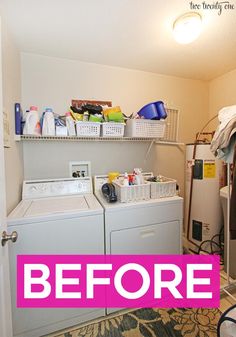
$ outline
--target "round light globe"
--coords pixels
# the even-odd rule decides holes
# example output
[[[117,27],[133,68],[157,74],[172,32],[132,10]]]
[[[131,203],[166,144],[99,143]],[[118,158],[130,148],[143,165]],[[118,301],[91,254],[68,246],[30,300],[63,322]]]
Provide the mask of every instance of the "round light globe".
[[[176,20],[173,25],[173,34],[176,41],[181,44],[187,44],[192,42],[198,38],[201,32],[202,26],[202,20],[200,14],[194,12],[190,12],[183,15]]]

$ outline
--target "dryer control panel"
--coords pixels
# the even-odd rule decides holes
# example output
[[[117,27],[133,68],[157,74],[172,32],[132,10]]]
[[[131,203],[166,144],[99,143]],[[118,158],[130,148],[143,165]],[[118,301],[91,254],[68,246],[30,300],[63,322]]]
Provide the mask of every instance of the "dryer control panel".
[[[92,193],[92,182],[91,177],[85,177],[83,178],[76,178],[62,179],[40,180],[24,181],[23,184],[22,199],[32,199],[50,197],[69,195],[79,194],[83,194]]]

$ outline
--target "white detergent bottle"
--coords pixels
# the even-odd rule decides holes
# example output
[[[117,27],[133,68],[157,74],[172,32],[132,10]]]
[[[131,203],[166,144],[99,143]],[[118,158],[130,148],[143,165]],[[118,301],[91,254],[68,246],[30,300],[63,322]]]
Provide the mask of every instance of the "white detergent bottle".
[[[35,106],[31,106],[29,111],[26,113],[25,118],[25,122],[23,132],[24,135],[32,135],[39,136],[41,135],[40,118],[39,120],[38,108]]]
[[[54,114],[52,108],[45,108],[45,112],[43,114],[42,132],[42,136],[55,136],[55,121]]]
[[[129,173],[125,172],[123,182],[123,186],[129,186],[129,181],[128,174]]]
[[[68,136],[76,136],[75,125],[74,120],[71,115],[70,112],[67,112],[66,115],[66,122],[67,132]]]
[[[142,170],[139,168],[134,168],[134,172],[133,170],[135,177],[134,185],[135,183],[135,185],[139,185],[144,184],[144,179],[142,174]]]

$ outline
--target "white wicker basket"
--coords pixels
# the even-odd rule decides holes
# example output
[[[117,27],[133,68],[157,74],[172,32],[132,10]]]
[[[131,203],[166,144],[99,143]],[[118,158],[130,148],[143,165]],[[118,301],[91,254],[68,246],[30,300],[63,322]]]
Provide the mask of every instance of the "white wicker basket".
[[[100,123],[96,122],[91,122],[77,121],[76,124],[76,128],[77,136],[80,137],[99,137],[100,135]]]
[[[164,177],[162,177],[163,182],[151,182],[151,199],[161,198],[166,197],[171,197],[176,195],[176,185],[177,181],[173,179]]]
[[[128,137],[152,138],[162,138],[164,137],[165,129],[165,125],[166,125],[164,120],[160,120],[136,119],[129,119],[131,120],[127,120],[126,125],[125,135]]]
[[[162,140],[164,141],[171,142],[178,142],[179,124],[179,111],[175,109],[166,109],[167,113],[167,118],[165,119],[166,125],[164,136]]]
[[[123,137],[124,135],[124,128],[125,124],[124,123],[110,122],[105,122],[103,123],[102,124],[102,137]]]
[[[116,180],[112,182],[115,186],[116,191],[117,195],[119,201],[124,203],[138,201],[145,200],[149,200],[150,198],[150,182],[145,182],[144,184],[138,185],[123,186],[121,182],[118,180]]]

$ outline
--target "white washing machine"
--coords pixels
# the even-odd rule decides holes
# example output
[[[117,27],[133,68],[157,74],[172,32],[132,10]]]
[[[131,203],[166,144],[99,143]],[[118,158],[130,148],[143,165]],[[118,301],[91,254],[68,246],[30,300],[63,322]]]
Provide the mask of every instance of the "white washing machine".
[[[18,239],[13,245],[9,245],[12,302],[13,324],[14,336],[21,337],[36,337],[44,335],[54,331],[78,324],[85,321],[105,315],[105,309],[88,308],[58,309],[32,309],[16,308],[16,255],[22,254],[104,254],[104,224],[103,209],[95,197],[92,193],[92,182],[90,177],[85,178],[26,181],[23,184],[23,191],[22,200],[12,213],[8,216],[8,223],[9,231],[17,231],[18,235]]]

